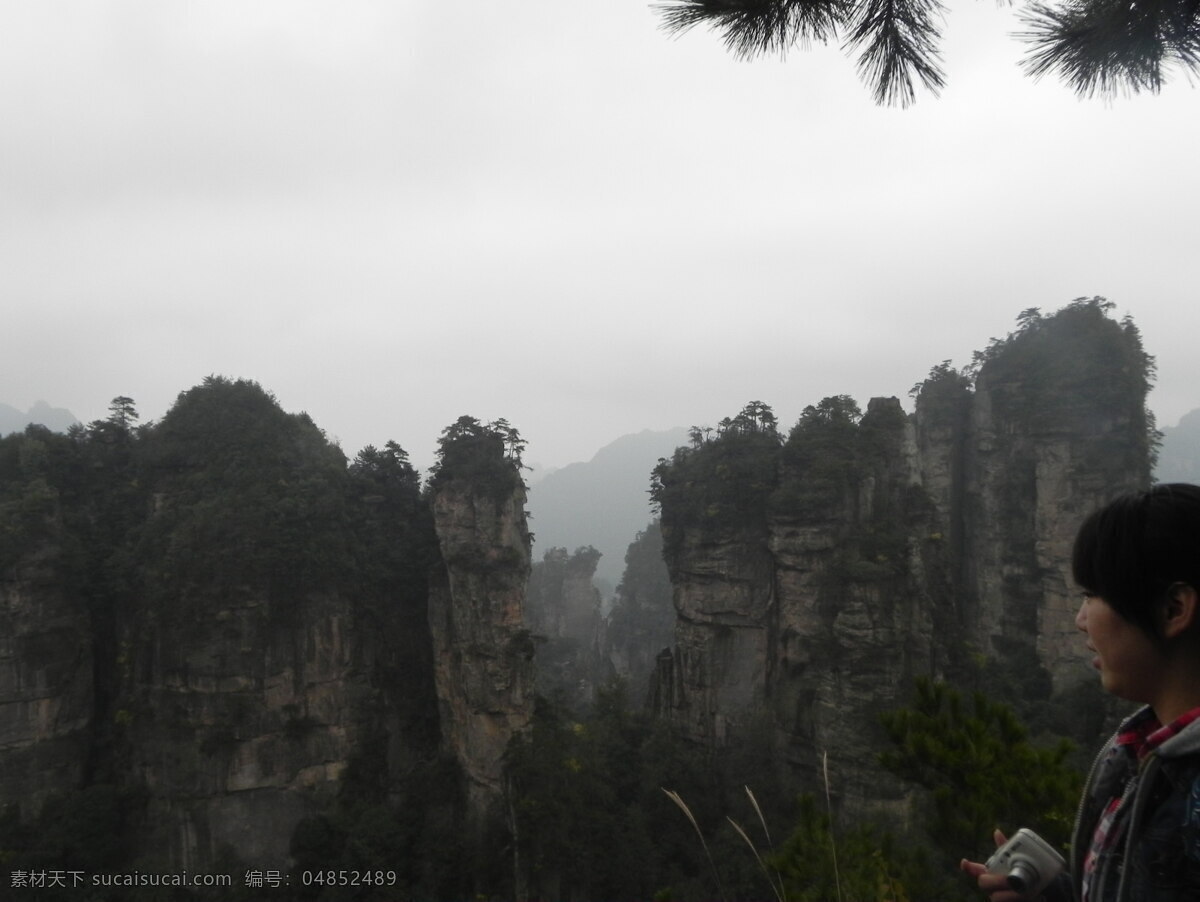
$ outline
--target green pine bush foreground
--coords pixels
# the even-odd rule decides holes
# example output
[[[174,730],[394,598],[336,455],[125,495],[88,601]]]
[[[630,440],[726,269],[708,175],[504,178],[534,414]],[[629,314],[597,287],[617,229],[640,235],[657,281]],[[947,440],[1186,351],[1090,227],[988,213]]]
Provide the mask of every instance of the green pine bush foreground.
[[[995,827],[1009,834],[1025,825],[1062,849],[1066,846],[1083,777],[1072,761],[1073,745],[1065,739],[1036,744],[1011,708],[976,692],[967,696],[945,683],[922,679],[915,684],[912,704],[883,716],[890,743],[879,763],[912,786],[917,833],[883,822],[849,823],[835,814],[828,795],[792,794],[769,778],[763,743],[752,738],[719,754],[683,744],[628,705],[620,684],[608,687],[586,721],[572,721],[545,705],[538,712],[532,735],[514,746],[511,763],[520,856],[529,874],[530,898],[786,900],[790,902],[888,902],[976,899],[979,893],[956,869],[960,858],[987,859]]]

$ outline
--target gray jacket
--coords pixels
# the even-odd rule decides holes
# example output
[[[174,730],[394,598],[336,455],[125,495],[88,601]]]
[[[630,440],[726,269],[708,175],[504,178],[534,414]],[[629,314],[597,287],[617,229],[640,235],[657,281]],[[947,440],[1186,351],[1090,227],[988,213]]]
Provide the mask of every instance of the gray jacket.
[[[1200,720],[1194,721],[1136,764],[1125,753],[1115,753],[1116,737],[1148,710],[1144,708],[1125,721],[1095,761],[1084,790],[1076,820],[1071,849],[1070,898],[1081,899],[1083,864],[1098,822],[1110,799],[1120,794],[1125,827],[1123,840],[1098,857],[1090,887],[1090,902],[1200,902]]]

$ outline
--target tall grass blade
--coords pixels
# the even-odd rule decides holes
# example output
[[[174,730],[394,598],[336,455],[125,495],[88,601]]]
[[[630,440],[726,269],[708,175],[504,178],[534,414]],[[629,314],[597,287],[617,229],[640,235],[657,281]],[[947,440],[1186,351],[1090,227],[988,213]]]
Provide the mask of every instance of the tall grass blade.
[[[772,876],[754,844],[744,829],[735,821],[727,815],[727,820],[750,848],[759,866],[767,880],[778,902],[786,902],[782,889],[782,882],[777,886]]]
[[[690,821],[698,836],[717,883],[721,899],[725,902],[725,894],[723,885],[711,854],[698,823],[687,805],[677,792],[660,787],[665,794],[675,803]]]
[[[749,786],[745,784],[744,788],[758,818],[766,837],[768,849],[773,852],[773,841],[770,835],[766,819],[756,798],[753,792]],[[781,875],[777,869],[775,869],[775,874],[779,889],[777,894],[782,902],[786,902],[786,893]]]
[[[768,848],[773,849],[773,843],[771,839],[767,823],[755,796],[750,788],[747,784],[744,788],[749,799],[759,819],[768,843]]]
[[[823,772],[828,814],[830,826],[829,832],[838,902],[843,902],[840,881],[840,875],[837,857],[836,840],[833,827],[833,820],[828,765],[828,754],[826,750],[823,754]]]

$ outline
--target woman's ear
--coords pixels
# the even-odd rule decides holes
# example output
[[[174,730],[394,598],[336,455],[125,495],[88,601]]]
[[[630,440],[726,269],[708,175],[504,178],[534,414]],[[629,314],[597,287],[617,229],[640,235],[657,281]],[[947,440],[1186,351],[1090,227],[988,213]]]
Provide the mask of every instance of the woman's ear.
[[[1200,621],[1200,595],[1195,587],[1187,583],[1180,582],[1171,585],[1168,590],[1166,601],[1163,611],[1163,636],[1167,639],[1175,638],[1186,632]]]

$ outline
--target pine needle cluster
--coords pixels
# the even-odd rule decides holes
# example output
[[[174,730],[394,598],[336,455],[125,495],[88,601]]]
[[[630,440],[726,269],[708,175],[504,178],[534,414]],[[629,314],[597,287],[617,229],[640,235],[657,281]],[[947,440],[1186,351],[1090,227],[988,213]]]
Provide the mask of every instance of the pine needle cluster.
[[[857,68],[879,104],[905,106],[914,102],[918,82],[936,96],[946,83],[939,50],[945,9],[939,0],[669,0],[658,5],[665,30],[678,34],[702,23],[721,32],[729,50],[742,58],[774,53],[785,54],[790,47],[839,42],[844,50],[857,56]],[[1120,92],[1159,91],[1169,66],[1177,66],[1191,73],[1200,71],[1200,0],[1033,0],[1022,14],[1026,29],[1016,36],[1029,45],[1023,68],[1034,78],[1056,73],[1080,95],[1112,95]]]

